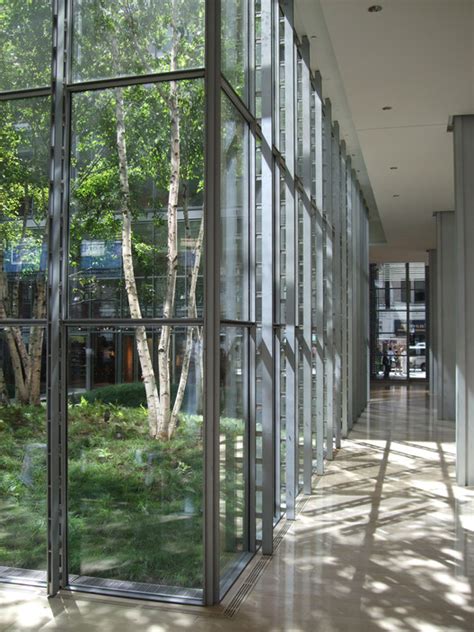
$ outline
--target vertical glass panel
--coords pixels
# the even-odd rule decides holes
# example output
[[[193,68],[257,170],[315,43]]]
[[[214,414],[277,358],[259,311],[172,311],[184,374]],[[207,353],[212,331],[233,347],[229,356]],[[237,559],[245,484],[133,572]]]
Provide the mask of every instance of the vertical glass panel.
[[[220,462],[219,472],[220,480],[220,558],[221,580],[224,584],[234,570],[243,553],[247,550],[247,527],[245,519],[247,502],[245,462],[247,458],[247,443],[246,436],[248,413],[248,333],[244,327],[227,327],[221,330],[220,350],[221,410],[219,440]]]
[[[0,579],[13,577],[28,581],[46,581],[47,520],[47,468],[46,397],[46,358],[44,350],[44,327],[23,328],[13,326],[0,330]]]
[[[286,507],[286,438],[287,404],[286,389],[287,361],[285,350],[285,331],[283,327],[280,331],[280,373],[279,377],[280,387],[280,447],[280,505],[282,513]]]
[[[196,317],[202,315],[203,295],[202,265],[203,255],[203,129],[204,95],[202,81],[184,81],[89,92],[73,96],[71,211],[69,246],[69,313],[72,318],[151,317]]]
[[[425,285],[426,281],[425,276],[426,272],[425,263],[409,263],[410,291],[410,322],[409,326],[410,334],[409,359],[410,378],[421,379],[426,378],[427,361],[426,334],[426,294]]]
[[[8,0],[0,3],[0,91],[41,87],[49,85],[51,80],[51,68],[52,0],[36,0],[32,1],[18,0]]]
[[[45,283],[47,259],[47,244],[46,223],[48,208],[49,180],[48,176],[49,144],[50,100],[46,98],[4,102],[0,102],[0,297],[0,319],[11,318],[31,318],[42,319],[46,317],[46,288]]]
[[[223,0],[221,4],[222,46],[222,70],[226,78],[239,96],[246,102],[248,101],[248,77],[249,55],[248,43],[249,39],[248,0]]]
[[[205,0],[98,0],[74,0],[73,25],[73,81],[81,81],[127,75],[138,75],[167,72],[204,66],[204,41],[205,35],[204,16]]]
[[[221,176],[221,314],[223,319],[240,320],[248,320],[249,314],[249,177],[248,173],[249,159],[249,131],[247,125],[224,94],[221,99],[222,107],[222,153]]]
[[[68,339],[68,383],[69,561],[71,584],[166,595],[170,594],[199,599],[201,595],[203,559],[202,528],[203,478],[202,413],[202,327],[168,327],[158,328],[130,328],[70,329]],[[169,344],[168,356],[163,364],[160,360],[160,349]]]

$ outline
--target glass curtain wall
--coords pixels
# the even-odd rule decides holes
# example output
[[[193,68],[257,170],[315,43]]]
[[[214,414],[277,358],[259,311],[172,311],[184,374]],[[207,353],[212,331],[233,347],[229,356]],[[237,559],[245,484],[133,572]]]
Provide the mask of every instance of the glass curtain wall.
[[[364,200],[317,73],[311,70],[308,38],[298,39],[294,30],[293,3],[274,0],[168,0],[164,1],[42,0],[30,3],[9,0],[0,7],[0,231],[0,580],[44,584],[51,596],[64,589],[206,604],[218,603],[257,549],[272,554],[274,526],[282,516],[296,518],[298,493],[311,493],[313,481],[365,405],[368,327],[367,216]],[[412,344],[422,344],[418,269],[413,268]]]
[[[371,374],[374,379],[426,379],[427,375],[426,297],[426,276],[424,263],[371,264],[371,339]]]

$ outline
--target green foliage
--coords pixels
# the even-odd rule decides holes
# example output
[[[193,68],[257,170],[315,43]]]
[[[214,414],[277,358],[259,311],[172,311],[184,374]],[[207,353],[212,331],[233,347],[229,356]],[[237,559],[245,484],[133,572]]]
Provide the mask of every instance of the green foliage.
[[[142,408],[127,408],[99,402],[90,403],[84,399],[69,408],[68,458],[69,480],[69,548],[71,572],[105,577],[165,583],[171,585],[202,586],[202,525],[203,461],[201,435],[202,418],[184,418],[176,435],[170,442],[150,441],[146,427],[146,411]],[[30,485],[21,481],[27,446],[45,442],[45,407],[9,406],[1,409],[0,420],[0,564],[32,569],[44,569],[46,565],[46,498],[47,484],[45,455],[33,462],[33,477]]]
[[[145,388],[143,382],[137,382],[133,383],[127,383],[107,386],[94,389],[85,393],[81,397],[87,402],[101,402],[104,404],[113,404],[117,406],[130,407],[134,408],[141,406],[146,407],[147,403]],[[173,401],[177,391],[177,384],[171,384],[171,395]]]
[[[51,62],[52,18],[52,0],[0,0],[0,90],[7,90],[17,88],[30,88],[46,86],[50,83]]]

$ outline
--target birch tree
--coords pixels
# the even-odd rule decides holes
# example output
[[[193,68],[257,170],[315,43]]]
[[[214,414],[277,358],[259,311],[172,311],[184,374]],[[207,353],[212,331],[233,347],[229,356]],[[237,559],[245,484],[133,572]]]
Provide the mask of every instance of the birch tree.
[[[147,73],[166,70],[173,71],[191,64],[191,57],[203,43],[202,21],[198,21],[195,31],[189,30],[189,13],[196,10],[196,4],[186,0],[173,0],[161,4],[158,17],[154,3],[119,1],[111,5],[107,2],[93,3],[97,13],[88,14],[95,32],[100,32],[108,44],[112,57],[102,56],[99,74],[108,70],[114,75],[133,73]],[[168,141],[159,136],[160,146],[153,149],[160,155],[160,160],[154,162],[158,168],[157,173],[151,175],[157,182],[163,182],[163,174],[166,174],[167,203],[166,208],[166,268],[161,317],[168,319],[175,316],[178,267],[178,210],[183,187],[182,176],[188,177],[199,167],[202,175],[202,142],[188,141],[187,164],[183,164],[182,145],[182,118],[181,107],[185,102],[187,131],[202,134],[202,124],[191,120],[203,117],[202,111],[193,112],[194,105],[186,101],[196,95],[196,90],[174,81],[154,84],[155,98],[166,113],[163,118],[169,122]],[[171,395],[171,344],[173,331],[171,325],[162,325],[158,345],[158,369],[156,374],[145,326],[135,327],[136,346],[146,393],[150,436],[169,439],[176,429],[188,378],[195,332],[193,327],[187,329],[180,379],[174,402]],[[131,193],[131,170],[136,176],[136,166],[131,168],[126,138],[136,134],[135,124],[149,129],[149,112],[140,123],[136,120],[127,121],[126,89],[119,88],[114,91],[115,103],[114,110],[117,159],[120,183],[119,190],[121,221],[122,263],[126,294],[131,318],[139,320],[143,314],[136,278],[134,259],[138,247],[133,232],[133,205]],[[193,265],[189,275],[189,290],[187,315],[194,318],[197,314],[196,294],[201,258],[204,229],[202,219],[193,252]],[[84,25],[80,55],[83,64],[89,57],[87,29],[91,26]],[[134,43],[132,52],[121,34],[124,30]],[[168,166],[164,169],[164,159],[167,155]]]
[[[0,103],[0,216],[0,320],[30,317],[39,320],[46,318],[45,251],[47,242],[46,219],[48,200],[48,181],[47,176],[49,107],[47,101],[30,100],[18,104]],[[15,398],[18,403],[40,404],[41,370],[44,335],[44,327],[34,325],[23,329],[17,326],[4,327],[4,334],[8,349],[15,383]],[[31,287],[31,313],[20,312],[20,298]],[[10,272],[6,271],[7,256],[10,263]]]

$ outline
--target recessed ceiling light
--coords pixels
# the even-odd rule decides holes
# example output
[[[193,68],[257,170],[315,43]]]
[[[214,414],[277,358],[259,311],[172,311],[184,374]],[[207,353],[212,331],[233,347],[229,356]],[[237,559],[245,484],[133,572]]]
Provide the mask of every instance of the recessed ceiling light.
[[[373,5],[368,8],[368,12],[374,13],[382,11],[383,7],[380,5]]]
[[[392,110],[392,106],[383,106],[382,109],[383,111],[387,111]]]

